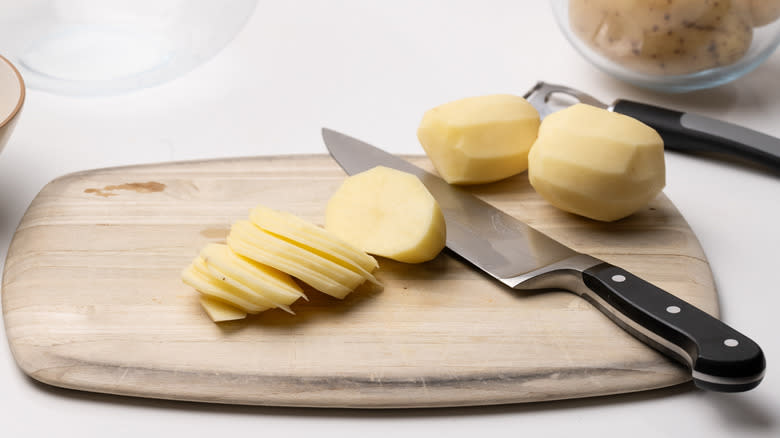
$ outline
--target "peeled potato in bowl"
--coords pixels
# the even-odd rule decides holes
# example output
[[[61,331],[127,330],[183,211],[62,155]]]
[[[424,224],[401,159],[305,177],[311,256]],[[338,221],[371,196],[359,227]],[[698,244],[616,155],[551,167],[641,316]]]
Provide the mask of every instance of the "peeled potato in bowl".
[[[753,37],[753,21],[739,0],[626,0],[622,1],[600,0],[570,0],[569,5],[569,20],[573,33],[595,51],[628,69],[642,73],[656,75],[681,75],[732,64],[744,57],[750,47]]]

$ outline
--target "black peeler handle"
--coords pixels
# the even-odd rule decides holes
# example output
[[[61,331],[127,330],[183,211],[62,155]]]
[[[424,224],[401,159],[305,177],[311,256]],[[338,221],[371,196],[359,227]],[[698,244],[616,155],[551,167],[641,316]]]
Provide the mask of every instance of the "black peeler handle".
[[[613,111],[633,117],[654,128],[663,138],[666,149],[696,153],[710,153],[718,155],[726,155],[751,162],[780,174],[780,139],[737,125],[691,113],[681,112],[641,103],[625,100],[617,100],[612,107]]]

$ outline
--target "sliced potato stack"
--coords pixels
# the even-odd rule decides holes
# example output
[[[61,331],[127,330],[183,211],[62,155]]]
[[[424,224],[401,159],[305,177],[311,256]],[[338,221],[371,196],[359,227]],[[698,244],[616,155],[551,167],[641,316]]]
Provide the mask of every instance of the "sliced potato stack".
[[[366,280],[380,285],[371,272],[379,266],[374,258],[344,242],[330,232],[290,214],[262,207],[251,210],[250,219],[236,222],[232,227],[227,239],[227,244],[209,244],[182,274],[182,281],[201,292],[201,304],[211,319],[217,322],[244,318],[248,314],[258,313],[273,308],[279,308],[293,314],[289,306],[305,294],[292,278],[293,276],[324,293],[342,299]]]

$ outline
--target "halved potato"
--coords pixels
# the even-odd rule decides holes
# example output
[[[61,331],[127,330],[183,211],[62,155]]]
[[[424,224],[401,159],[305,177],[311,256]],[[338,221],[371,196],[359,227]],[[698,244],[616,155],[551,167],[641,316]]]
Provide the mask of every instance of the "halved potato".
[[[379,166],[367,171],[348,177],[329,200],[326,212],[326,229],[365,252],[408,263],[419,263],[433,259],[444,248],[446,241],[446,225],[440,206],[416,176],[390,168]]]

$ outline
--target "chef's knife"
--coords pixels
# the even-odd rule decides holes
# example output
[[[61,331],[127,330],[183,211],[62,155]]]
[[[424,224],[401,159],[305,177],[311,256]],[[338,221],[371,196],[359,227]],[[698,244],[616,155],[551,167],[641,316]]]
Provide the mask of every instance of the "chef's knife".
[[[666,149],[684,152],[728,156],[753,163],[776,172],[780,172],[780,139],[734,124],[692,113],[677,111],[643,103],[620,99],[608,105],[581,91],[564,86],[542,82],[539,82],[523,96],[537,109],[542,119],[555,110],[549,103],[550,98],[556,94],[568,95],[581,102],[633,117],[654,128],[662,137]]]
[[[438,202],[445,216],[447,231],[447,247],[494,278],[512,288],[520,290],[543,289],[566,289],[582,296],[632,335],[691,368],[693,381],[701,388],[726,392],[746,391],[757,386],[764,376],[765,362],[763,352],[755,342],[707,313],[622,269],[588,255],[576,252],[467,192],[389,153],[346,135],[324,128],[321,133],[329,152],[346,172],[351,175],[382,165],[416,175],[426,186]]]

